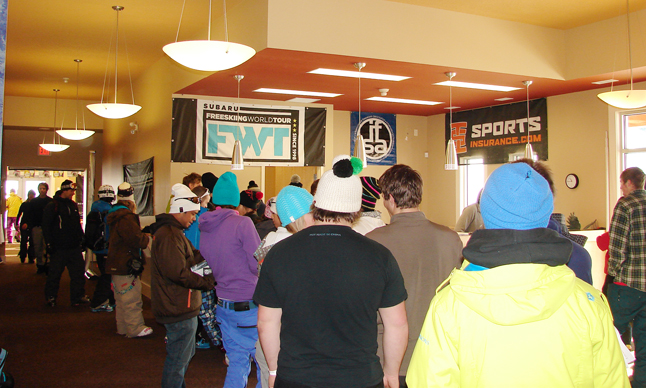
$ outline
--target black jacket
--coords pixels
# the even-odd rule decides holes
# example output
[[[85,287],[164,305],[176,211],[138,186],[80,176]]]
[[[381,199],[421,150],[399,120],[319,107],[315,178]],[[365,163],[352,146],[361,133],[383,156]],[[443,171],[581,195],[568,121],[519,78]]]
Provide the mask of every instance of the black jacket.
[[[77,204],[70,199],[66,199],[59,197],[55,197],[45,208],[43,214],[42,223],[43,235],[47,244],[52,246],[55,249],[69,249],[81,247],[83,243],[84,234],[82,228],[80,216]]]

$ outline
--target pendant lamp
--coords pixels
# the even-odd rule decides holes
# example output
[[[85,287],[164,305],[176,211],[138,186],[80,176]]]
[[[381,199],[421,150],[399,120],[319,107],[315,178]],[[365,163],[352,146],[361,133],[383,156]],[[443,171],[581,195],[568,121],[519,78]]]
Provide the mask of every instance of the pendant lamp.
[[[113,6],[112,8],[117,12],[116,25],[115,56],[114,89],[114,103],[103,102],[105,96],[107,102],[108,96],[106,90],[106,82],[108,79],[108,69],[106,69],[102,94],[101,103],[87,105],[88,109],[99,116],[108,119],[119,119],[131,116],[140,110],[142,106],[134,105],[134,94],[132,86],[132,81],[129,74],[131,92],[133,104],[118,103],[117,98],[118,90],[117,86],[118,74],[118,59],[119,37],[119,12],[123,10],[124,6]],[[126,47],[126,60],[127,58],[127,45]]]
[[[633,90],[633,78],[632,55],[631,43],[630,22],[630,17],[629,0],[626,0],[627,6],[627,14],[626,12],[628,35],[628,48],[630,72],[630,90],[625,90],[613,91],[611,86],[611,91],[598,94],[598,98],[604,102],[612,106],[623,109],[636,109],[646,106],[646,90]]]
[[[529,95],[528,91],[529,87],[534,81],[529,80],[527,81],[523,81],[523,83],[526,87],[527,99],[526,97],[527,103],[527,143],[525,149],[524,158],[534,160],[534,155],[533,148],[530,142],[530,134],[529,132],[530,124],[529,120],[530,116],[529,99]]]
[[[60,152],[66,150],[70,145],[60,144],[60,138],[58,144],[56,141],[56,132],[53,133],[53,139],[51,143],[45,143],[45,135],[42,143],[38,145],[42,148],[50,152]],[[60,89],[52,89],[55,93],[55,98],[54,121],[54,128],[56,128],[57,108],[57,95]]]
[[[445,156],[445,170],[458,170],[458,159],[456,147],[453,139],[451,138],[447,141],[447,146]],[[450,114],[449,127],[449,131],[453,130],[452,129],[452,112],[453,108],[452,99],[452,87],[453,86],[449,85],[449,92],[450,96],[449,101],[449,110]],[[449,82],[457,74],[454,72],[448,72],[444,74],[449,78]]]
[[[368,166],[367,162],[367,158],[365,150],[365,143],[360,131],[361,129],[361,76],[358,77],[359,86],[358,95],[358,121],[355,139],[354,144],[353,157],[359,158],[362,162],[364,169]],[[361,62],[357,63],[354,63],[354,65],[360,72],[366,65],[366,63]]]
[[[244,170],[244,165],[242,148],[241,141],[236,133],[233,151],[232,155],[231,170]],[[237,97],[238,101],[237,120],[238,125],[237,126],[238,130],[240,127],[240,82],[244,77],[244,75],[234,75],[234,77],[237,81],[238,85],[238,90]]]
[[[223,0],[224,8],[225,41],[219,41],[211,40],[211,22],[212,2],[209,0],[209,19],[207,40],[177,41],[181,25],[185,2],[184,0],[177,33],[176,42],[163,46],[163,51],[172,59],[180,64],[189,68],[201,71],[217,71],[229,69],[237,66],[245,62],[255,55],[256,51],[251,47],[241,44],[229,42],[228,37],[228,30],[226,8],[226,0]]]
[[[95,132],[90,130],[86,130],[85,127],[84,112],[83,115],[83,129],[78,129],[78,116],[79,94],[79,68],[82,61],[81,59],[77,59],[73,60],[77,63],[77,73],[76,110],[75,129],[61,129],[56,132],[62,137],[69,140],[82,140],[92,136]]]

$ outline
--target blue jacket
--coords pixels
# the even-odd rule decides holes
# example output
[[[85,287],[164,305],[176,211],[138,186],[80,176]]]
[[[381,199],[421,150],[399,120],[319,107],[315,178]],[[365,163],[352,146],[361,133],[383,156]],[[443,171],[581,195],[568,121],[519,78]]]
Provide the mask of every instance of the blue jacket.
[[[585,248],[578,244],[569,240],[572,245],[572,253],[568,262],[567,266],[575,273],[576,277],[592,285],[592,276],[591,272],[592,260],[590,255]],[[561,232],[561,228],[560,224],[550,218],[548,228],[554,230],[563,236]]]
[[[105,212],[109,212],[112,207],[113,206],[109,203],[105,201],[101,200],[98,200],[92,203],[90,212],[96,212],[100,213]],[[105,250],[93,251],[96,254],[102,254],[107,255],[108,251],[108,249],[103,249]],[[106,228],[108,229],[106,232],[106,240],[110,239],[109,238],[109,229],[107,226],[107,221],[106,223]]]

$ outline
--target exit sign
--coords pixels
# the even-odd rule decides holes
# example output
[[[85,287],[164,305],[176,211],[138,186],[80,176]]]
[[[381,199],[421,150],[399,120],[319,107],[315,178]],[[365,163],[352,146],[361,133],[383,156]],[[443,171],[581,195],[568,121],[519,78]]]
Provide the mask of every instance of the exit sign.
[[[40,146],[38,148],[38,155],[41,156],[50,156],[50,152]]]

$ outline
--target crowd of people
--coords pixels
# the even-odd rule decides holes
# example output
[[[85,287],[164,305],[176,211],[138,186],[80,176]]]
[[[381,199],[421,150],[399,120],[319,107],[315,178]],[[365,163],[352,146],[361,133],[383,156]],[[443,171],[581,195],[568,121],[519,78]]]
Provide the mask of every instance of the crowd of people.
[[[71,305],[90,304],[91,312],[116,312],[116,333],[132,339],[153,333],[142,317],[141,273],[144,265],[150,265],[152,313],[166,329],[166,352],[161,387],[185,387],[184,375],[197,348],[219,347],[225,352],[228,365],[224,388],[243,388],[255,363],[257,388],[358,387],[630,387],[619,335],[632,325],[636,357],[632,385],[646,386],[646,351],[644,347],[646,275],[646,195],[643,171],[629,168],[621,176],[622,197],[616,206],[609,233],[609,298],[591,286],[591,260],[578,238],[562,227],[562,217],[554,213],[552,175],[543,163],[527,160],[503,165],[492,173],[463,226],[473,234],[464,248],[457,231],[430,221],[420,209],[424,184],[418,171],[398,163],[378,177],[362,176],[362,161],[341,154],[308,192],[295,175],[277,195],[266,200],[254,180],[240,192],[236,174],[190,174],[173,186],[166,213],[155,216],[155,222],[142,230],[130,184],[100,186],[98,199],[92,206],[84,235],[74,197],[75,184],[65,180],[55,198],[46,197],[47,189],[29,202],[27,227],[34,249],[28,255],[47,276],[45,296],[48,306],[56,307],[60,276],[66,266],[70,275]],[[82,249],[93,249],[100,272],[92,300],[86,296]],[[385,224],[375,206],[381,200],[391,219]]]

